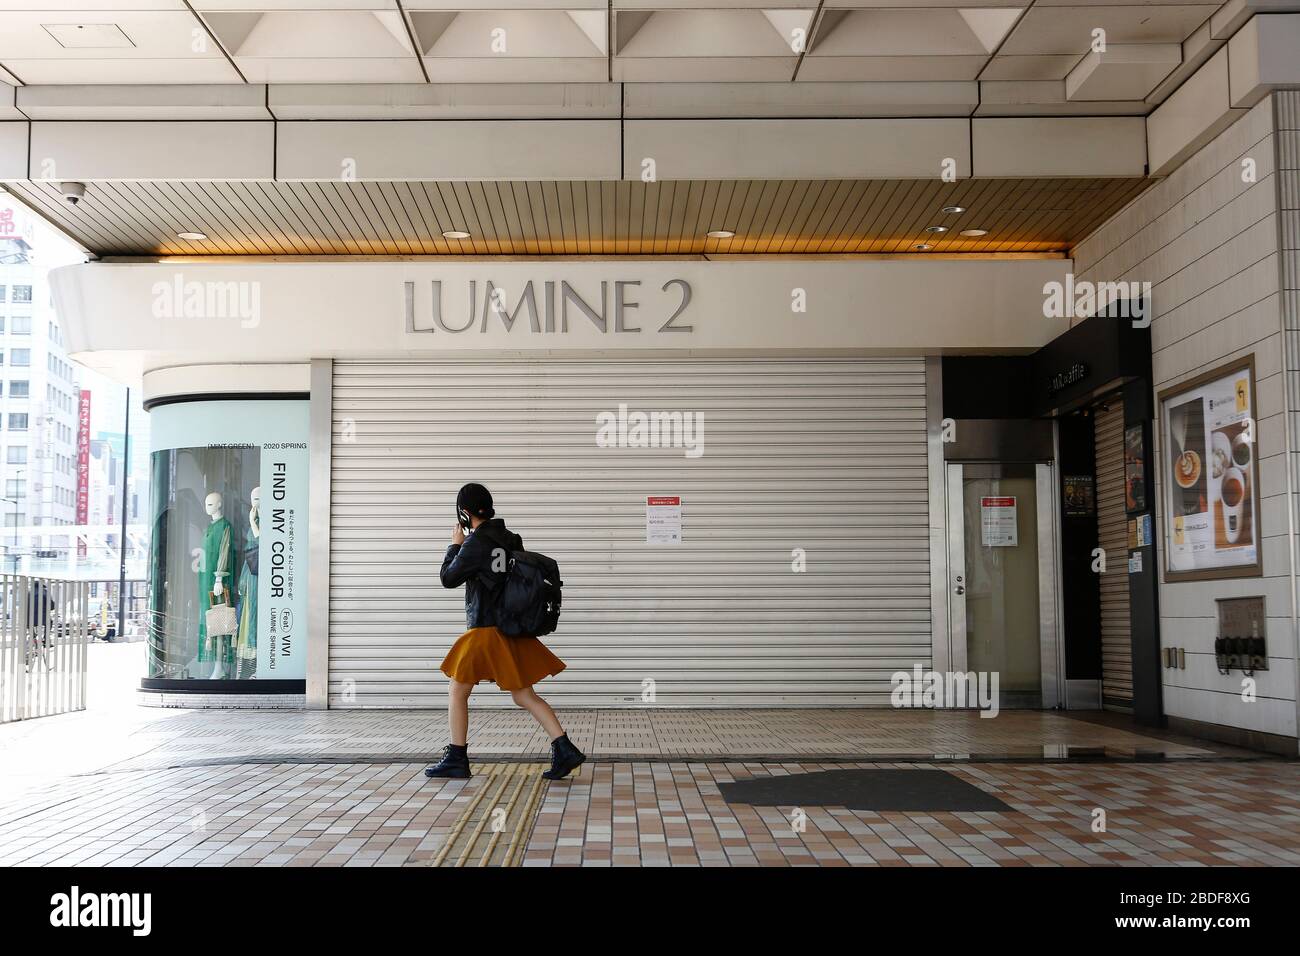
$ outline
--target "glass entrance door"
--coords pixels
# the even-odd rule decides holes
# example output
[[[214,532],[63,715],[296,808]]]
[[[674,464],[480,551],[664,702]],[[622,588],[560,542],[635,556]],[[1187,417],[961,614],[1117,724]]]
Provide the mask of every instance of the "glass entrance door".
[[[1051,465],[1029,463],[949,464],[948,468],[951,658],[957,671],[997,675],[1000,708],[1037,708],[1057,706],[1057,665],[1055,563]]]

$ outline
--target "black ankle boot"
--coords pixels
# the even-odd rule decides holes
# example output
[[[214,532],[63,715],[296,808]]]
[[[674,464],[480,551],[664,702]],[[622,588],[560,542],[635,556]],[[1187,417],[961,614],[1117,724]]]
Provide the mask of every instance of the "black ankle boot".
[[[425,769],[425,777],[436,778],[467,778],[471,777],[470,765],[466,746],[461,746],[450,744],[444,748],[442,759],[436,764]]]
[[[585,756],[569,739],[565,733],[551,742],[551,754],[552,764],[550,769],[543,772],[543,777],[547,779],[556,780],[564,778],[570,772],[585,761]]]

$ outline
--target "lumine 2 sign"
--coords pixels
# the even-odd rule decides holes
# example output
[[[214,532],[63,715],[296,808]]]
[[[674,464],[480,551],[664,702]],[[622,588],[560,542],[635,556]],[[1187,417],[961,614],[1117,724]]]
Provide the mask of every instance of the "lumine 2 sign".
[[[606,280],[581,292],[566,280],[527,281],[515,291],[487,280],[470,280],[444,308],[444,282],[434,279],[430,284],[429,304],[425,306],[421,289],[412,281],[404,282],[405,326],[407,334],[486,332],[500,328],[510,333],[518,320],[529,333],[568,333],[572,324],[589,323],[597,332],[613,334],[651,334],[692,333],[695,328],[680,321],[692,299],[691,283],[680,277],[666,281],[657,292],[643,300],[642,280]]]

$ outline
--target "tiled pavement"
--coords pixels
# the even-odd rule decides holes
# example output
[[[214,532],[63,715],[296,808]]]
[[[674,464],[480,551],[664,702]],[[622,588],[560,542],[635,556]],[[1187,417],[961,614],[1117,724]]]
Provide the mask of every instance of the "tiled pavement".
[[[795,808],[727,804],[718,784],[758,776],[816,772],[833,766],[819,763],[641,762],[588,763],[569,781],[541,785],[539,809],[520,830],[523,866],[790,866],[1296,865],[1300,863],[1300,764],[1293,761],[1125,763],[948,764],[942,770],[1003,799],[1011,812],[879,812],[808,806],[803,831],[792,824]],[[169,866],[430,866],[459,823],[462,832],[512,793],[528,791],[539,768],[514,766],[520,786],[494,788],[470,815],[466,810],[493,780],[481,765],[471,781],[427,781],[418,763],[266,764],[125,771],[74,778],[36,799],[0,808],[0,865]],[[1106,811],[1105,832],[1092,831],[1097,809]],[[916,768],[915,764],[859,763],[851,766]],[[497,863],[515,829],[498,838]]]
[[[944,769],[1007,802],[1014,812],[942,813],[871,812],[833,807],[806,807],[803,833],[794,827],[795,808],[728,805],[718,796],[718,784],[745,777],[813,772],[830,768],[811,762],[785,765],[707,764],[599,764],[585,784],[552,787],[543,803],[523,865],[881,865],[885,866],[1164,865],[1295,865],[1300,863],[1300,766],[1294,763],[1235,765],[963,765]],[[1106,810],[1106,832],[1092,832],[1095,809]]]
[[[982,718],[974,711],[806,709],[802,710],[566,710],[559,714],[570,736],[581,749],[596,757],[823,757],[899,758],[991,754],[1029,758],[1062,757],[1085,750],[1130,757],[1150,752],[1185,758],[1206,756],[1212,751],[1192,743],[1174,743],[1126,730],[1040,711],[1004,711],[994,718]],[[132,756],[111,765],[116,770],[158,768],[201,762],[319,758],[332,761],[418,759],[435,753],[448,742],[445,712],[437,711],[190,711],[164,715],[141,725],[133,734]],[[471,710],[470,747],[474,755],[498,757],[544,757],[550,741],[523,710]]]
[[[132,722],[91,737],[92,714],[0,727],[0,764],[18,769],[36,753],[67,754],[68,768],[56,779],[0,796],[0,865],[194,866],[667,865],[1221,865],[1300,864],[1300,762],[1274,759],[1236,760],[1215,746],[1042,712],[1004,712],[992,720],[961,712],[853,710],[709,711],[571,711],[560,714],[574,739],[594,757],[568,782],[538,781],[545,738],[522,712],[475,711],[470,745],[477,772],[471,781],[428,781],[422,774],[423,760],[446,742],[444,712],[186,712],[135,715]],[[951,774],[1003,800],[1008,812],[854,811],[841,806],[769,807],[726,802],[719,785],[739,780],[853,767],[923,769]],[[1105,832],[1091,829],[1098,809],[1106,812]]]

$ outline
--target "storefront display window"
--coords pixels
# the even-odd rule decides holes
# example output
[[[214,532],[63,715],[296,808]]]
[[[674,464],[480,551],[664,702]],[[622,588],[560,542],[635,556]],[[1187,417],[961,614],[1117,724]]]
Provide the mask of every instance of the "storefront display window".
[[[196,401],[161,406],[152,411],[152,538],[149,571],[149,679],[173,680],[303,679],[305,672],[307,532],[307,402],[298,400]]]

